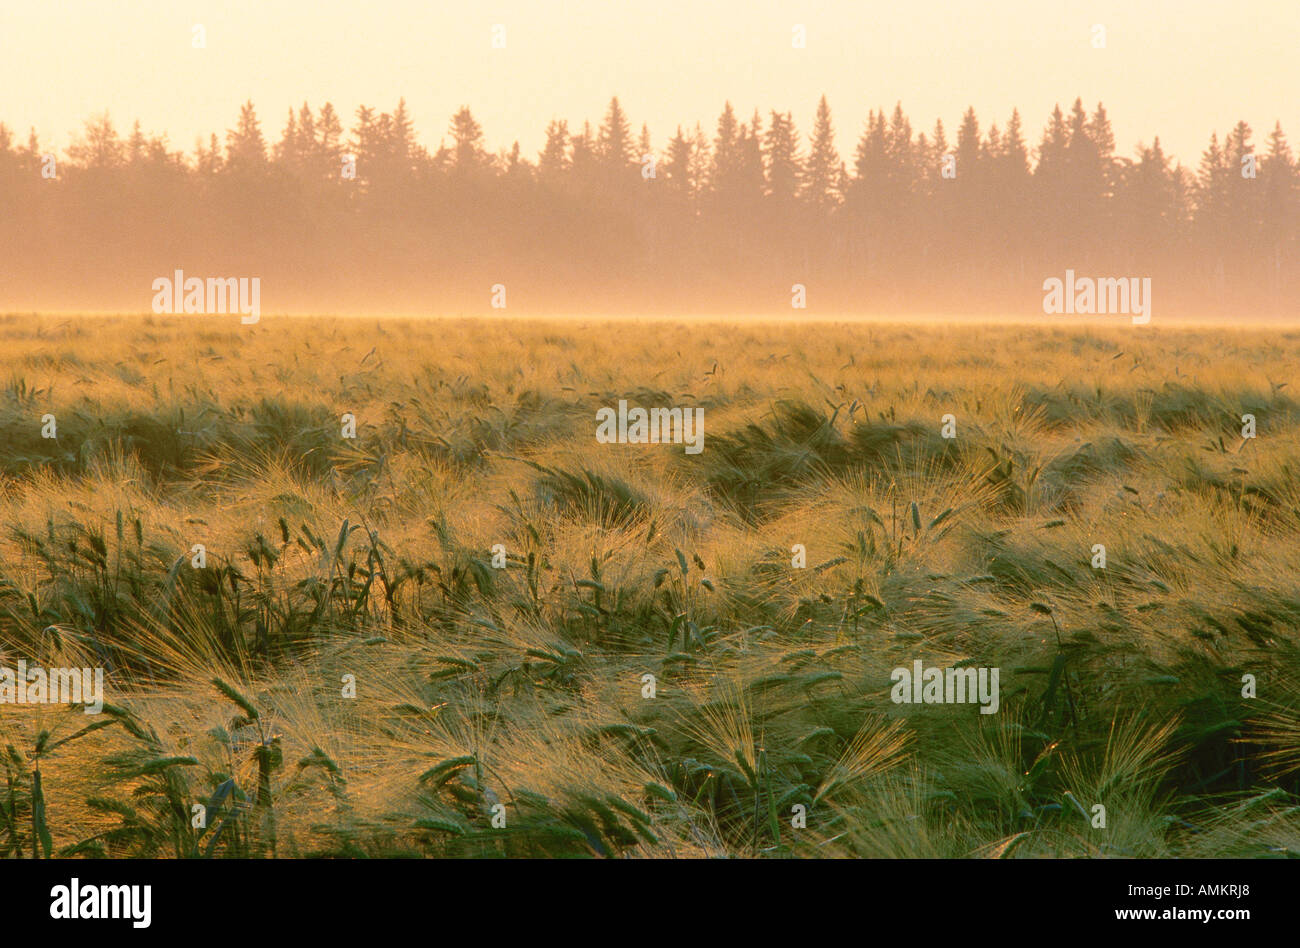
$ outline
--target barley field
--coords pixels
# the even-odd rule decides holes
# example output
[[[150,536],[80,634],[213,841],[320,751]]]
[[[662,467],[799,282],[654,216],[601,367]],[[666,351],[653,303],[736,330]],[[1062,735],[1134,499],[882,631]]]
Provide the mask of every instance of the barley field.
[[[552,320],[266,318],[250,327],[233,318],[8,316],[0,319],[0,664],[104,668],[104,708],[7,703],[0,714],[0,854],[7,856],[896,857],[1300,857],[1300,402],[1300,331],[1057,323],[929,325]],[[703,408],[703,446],[598,443],[595,414],[617,404]],[[897,702],[892,672],[924,667],[998,669],[998,704]]]

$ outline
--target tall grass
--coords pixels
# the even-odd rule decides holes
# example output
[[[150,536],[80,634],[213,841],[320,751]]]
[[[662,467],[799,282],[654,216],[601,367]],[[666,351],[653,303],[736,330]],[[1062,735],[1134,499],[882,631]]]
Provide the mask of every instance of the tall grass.
[[[6,706],[0,716],[0,852],[9,856],[722,856],[763,857],[1300,856],[1300,410],[1284,383],[1300,364],[1300,336],[1220,330],[820,327],[436,321],[286,320],[214,332],[182,319],[7,319],[0,332],[0,645],[5,663],[105,667],[109,702],[98,719],[58,706]],[[704,405],[705,450],[595,443],[595,411],[624,397],[640,405]],[[914,662],[1000,668],[1001,709],[892,703],[890,671]],[[1256,415],[1259,438],[1240,438],[1243,413]],[[58,439],[39,437],[45,412],[58,418]],[[357,440],[341,438],[342,413],[357,417]],[[957,438],[940,435],[946,413],[957,417]],[[1092,568],[1095,544],[1106,546],[1106,569]]]

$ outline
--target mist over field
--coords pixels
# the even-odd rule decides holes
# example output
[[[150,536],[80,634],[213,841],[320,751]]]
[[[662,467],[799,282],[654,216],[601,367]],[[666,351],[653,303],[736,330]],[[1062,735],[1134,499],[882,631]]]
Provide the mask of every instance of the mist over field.
[[[419,918],[444,939],[517,920],[533,939],[553,906],[586,930],[689,923],[682,896],[736,938],[735,916],[822,921],[843,908],[923,942],[930,931],[1077,931],[1088,919],[1263,920],[1290,890],[1261,874],[1300,854],[1300,181],[1294,1],[1256,0],[1248,13],[1206,4],[949,0],[931,7],[663,0],[653,9],[585,0],[444,4],[65,0],[0,9],[0,860],[19,860],[3,891],[50,921],[104,919],[188,935],[205,916],[341,937],[344,920]],[[421,859],[891,859],[874,878],[821,865],[753,888],[781,899],[734,910],[716,895],[716,869],[674,862],[576,878],[557,865],[454,869],[455,902]]]
[[[1055,106],[1035,147],[1025,139],[1020,112],[982,120],[971,106],[957,122],[914,125],[900,105],[869,111],[853,153],[840,155],[829,101],[822,95],[811,129],[799,130],[790,111],[722,109],[714,128],[640,129],[615,96],[598,122],[550,120],[541,152],[489,148],[487,134],[468,106],[456,110],[436,148],[422,144],[404,98],[389,112],[362,105],[348,128],[330,103],[290,107],[277,137],[249,100],[230,129],[183,152],[139,124],[120,132],[107,112],[90,118],[63,154],[49,151],[34,128],[26,143],[0,122],[0,247],[6,252],[0,311],[226,312],[231,310],[159,306],[155,281],[181,272],[193,279],[257,279],[267,312],[344,314],[723,315],[1025,316],[1074,311],[1075,292],[1065,289],[1066,309],[1048,309],[1049,281],[1147,281],[1147,317],[1257,321],[1300,317],[1300,170],[1280,120],[1257,135],[1245,121],[1211,135],[1200,157],[1168,155],[1158,138],[1118,146],[1105,104]]]

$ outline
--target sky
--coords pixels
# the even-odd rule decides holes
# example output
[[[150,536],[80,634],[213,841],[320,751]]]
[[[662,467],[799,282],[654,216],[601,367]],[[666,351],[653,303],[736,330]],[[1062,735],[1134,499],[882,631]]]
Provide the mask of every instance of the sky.
[[[173,147],[191,151],[196,138],[233,127],[241,101],[254,101],[269,141],[279,137],[289,105],[333,103],[347,126],[362,103],[389,112],[404,95],[422,143],[436,148],[458,106],[470,105],[494,151],[518,141],[526,154],[539,152],[550,119],[598,123],[612,94],[619,97],[635,128],[647,122],[655,148],[662,149],[678,124],[701,123],[711,138],[724,101],[730,100],[741,115],[791,110],[806,140],[819,95],[827,94],[846,162],[870,109],[902,104],[916,131],[929,131],[940,117],[952,139],[962,111],[973,105],[984,129],[1019,107],[1031,146],[1055,103],[1065,110],[1080,95],[1090,111],[1104,101],[1121,156],[1158,134],[1166,151],[1194,167],[1212,131],[1225,132],[1241,118],[1253,126],[1259,148],[1277,120],[1300,147],[1300,0],[1253,0],[1249,5],[1190,0],[959,0],[913,3],[746,0],[532,0],[473,3],[300,0],[45,0],[29,3],[0,3],[0,120],[24,137],[35,125],[45,146],[63,150],[89,116],[106,110],[124,133],[138,117],[147,133],[166,133]],[[792,46],[796,24],[806,28],[806,49]],[[504,26],[505,48],[492,48],[493,27]],[[194,25],[203,25],[206,48],[193,48]],[[1094,47],[1095,25],[1105,28],[1105,48]]]

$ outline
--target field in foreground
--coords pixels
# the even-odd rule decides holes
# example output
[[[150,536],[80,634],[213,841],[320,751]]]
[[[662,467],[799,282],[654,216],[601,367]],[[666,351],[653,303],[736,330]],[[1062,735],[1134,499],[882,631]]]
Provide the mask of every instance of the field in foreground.
[[[81,319],[6,316],[0,326],[0,666],[105,667],[105,709],[0,705],[0,855],[892,856],[1300,856],[1300,401],[1300,332],[1120,327],[933,327],[268,319],[255,326],[208,317]],[[597,409],[629,405],[704,408],[704,448],[596,443]],[[892,670],[932,665],[999,669],[999,707],[893,702]]]

